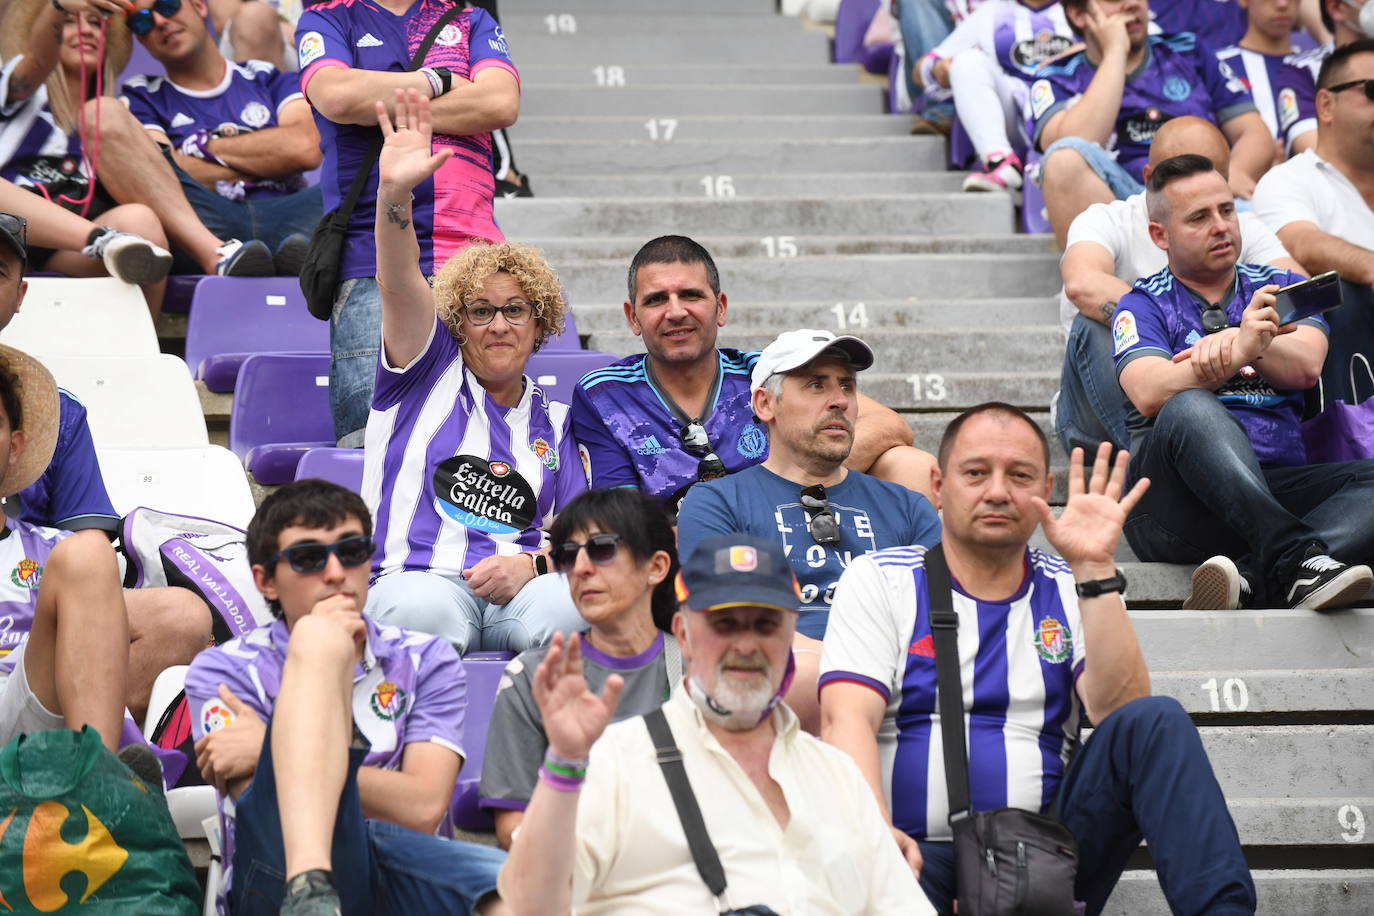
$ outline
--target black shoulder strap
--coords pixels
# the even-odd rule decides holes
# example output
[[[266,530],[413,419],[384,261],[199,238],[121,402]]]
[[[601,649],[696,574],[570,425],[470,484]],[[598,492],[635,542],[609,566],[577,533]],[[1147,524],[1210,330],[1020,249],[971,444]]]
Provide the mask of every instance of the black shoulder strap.
[[[671,729],[660,707],[645,715],[644,719],[657,753],[657,760],[669,788],[697,870],[713,896],[720,900],[726,888],[725,874],[717,853],[711,841],[699,807],[686,773],[681,752],[676,745]]]
[[[368,181],[373,164],[379,156],[384,139],[379,129],[369,147],[368,152],[361,162],[351,186],[336,213],[337,225],[346,226]],[[420,68],[426,56],[441,32],[454,18],[464,10],[463,6],[456,4],[448,8],[427,34],[412,57],[408,70],[413,71]]]
[[[963,696],[957,639],[958,617],[952,606],[952,585],[942,546],[937,543],[926,550],[924,563],[933,639],[936,654],[938,707],[940,715],[946,780],[951,821],[966,814],[970,807],[970,798],[964,720]]]

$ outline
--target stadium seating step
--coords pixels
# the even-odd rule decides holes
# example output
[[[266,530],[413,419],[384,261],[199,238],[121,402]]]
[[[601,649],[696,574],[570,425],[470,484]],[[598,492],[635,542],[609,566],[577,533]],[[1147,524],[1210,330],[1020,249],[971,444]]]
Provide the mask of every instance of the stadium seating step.
[[[783,113],[744,118],[713,108],[697,114],[683,108],[659,106],[646,115],[639,114],[639,106],[608,107],[609,113],[595,116],[577,116],[563,109],[555,109],[549,114],[523,114],[511,134],[517,144],[527,140],[575,140],[593,136],[603,139],[672,141],[707,136],[726,138],[761,138],[833,136],[906,136],[909,126],[885,114],[857,115],[843,111],[832,114],[816,113],[803,118]],[[664,111],[673,111],[669,117],[660,119]],[[795,87],[786,87],[787,91],[796,93]]]
[[[823,173],[761,174],[744,174],[731,176],[731,187],[736,180],[753,197],[808,195],[821,186],[841,195],[868,195],[888,192],[902,194],[951,192],[960,189],[963,174],[931,171],[904,172],[859,172],[829,175]],[[540,175],[536,191],[543,197],[671,196],[687,198],[711,195],[716,186],[716,177],[689,173],[616,175],[554,173]]]
[[[522,99],[522,112],[534,117],[560,115],[604,117],[623,116],[646,118],[691,118],[695,116],[724,115],[751,116],[763,109],[775,115],[799,118],[861,114],[882,115],[881,105],[870,87],[861,85],[815,85],[800,93],[794,87],[771,85],[738,87],[729,92],[701,92],[698,87],[672,83],[665,85],[637,85],[602,91],[589,91],[584,87],[548,87]],[[697,131],[684,130],[681,121],[677,127],[684,138],[710,136],[707,125],[697,125]],[[677,136],[667,137],[666,127],[654,138],[675,143]],[[827,135],[822,123],[810,136]],[[883,134],[898,132],[888,128],[872,132]]]
[[[867,333],[930,328],[1046,326],[1058,321],[1059,302],[1053,298],[953,298],[941,297],[837,302],[804,298],[746,302],[731,297],[726,333],[763,329],[812,327],[825,328],[863,336]],[[625,330],[623,306],[619,302],[612,305],[576,305],[579,327],[584,333],[612,333]],[[892,373],[901,366],[880,366],[876,368]],[[549,257],[557,257],[546,248]]]
[[[1259,901],[1258,912],[1264,914],[1308,914],[1324,916],[1369,916],[1369,902],[1374,896],[1374,869],[1315,869],[1307,871],[1276,869],[1257,870],[1253,874]],[[1153,870],[1132,870],[1125,874],[1103,912],[1103,916],[1167,916],[1171,911],[1161,892]]]
[[[553,173],[628,175],[685,172],[701,177],[711,176],[720,189],[719,178],[751,173],[842,172],[855,168],[867,171],[943,171],[945,156],[943,138],[890,136],[878,137],[858,136],[772,139],[684,138],[663,142],[646,138],[632,141],[598,139],[594,136],[579,140],[525,140],[519,144],[519,167],[532,176]],[[736,187],[737,192],[748,194],[748,188]]]
[[[759,65],[745,59],[726,63],[666,63],[659,61],[646,64],[628,65],[591,60],[569,64],[554,65],[538,60],[531,64],[520,61],[521,88],[527,92],[548,87],[578,86],[613,91],[622,87],[642,85],[669,85],[711,87],[716,91],[742,85],[776,85],[805,89],[819,85],[851,85],[862,80],[853,68],[831,65],[823,62],[811,63],[792,61],[783,64]]]
[[[635,13],[650,9],[666,11],[677,11],[682,8],[680,3],[661,0],[535,0],[535,2],[520,4],[521,11],[527,13],[551,14],[614,13]],[[777,10],[776,0],[695,0],[691,8],[704,15],[715,15],[736,12],[769,13]]]
[[[671,59],[691,59],[698,63],[749,61],[756,64],[785,64],[800,59],[814,60],[828,53],[828,38],[820,33],[783,29],[765,39],[744,35],[724,34],[706,38],[691,30],[656,35],[652,41],[627,41],[615,35],[583,35],[575,33],[550,34],[546,27],[543,33],[523,34],[511,40],[510,48],[517,62],[522,59],[541,60],[549,64],[574,65],[589,61],[615,66],[658,64]],[[881,94],[874,92],[870,111],[881,111]]]

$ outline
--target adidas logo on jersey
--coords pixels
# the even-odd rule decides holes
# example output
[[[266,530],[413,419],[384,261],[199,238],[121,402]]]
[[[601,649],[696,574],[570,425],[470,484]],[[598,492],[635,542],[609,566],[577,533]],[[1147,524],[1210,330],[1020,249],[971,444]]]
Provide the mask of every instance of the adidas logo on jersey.
[[[667,449],[661,445],[656,436],[652,435],[637,448],[637,453],[643,456],[651,456],[665,453]]]
[[[171,119],[170,126],[174,128],[190,125],[195,123],[193,119],[183,113],[179,112]]]
[[[356,42],[356,47],[362,48],[379,47],[385,43],[373,35],[369,31]]]
[[[908,655],[917,655],[929,658],[935,658],[935,650],[932,635],[928,634],[918,640],[912,643],[908,650]]]

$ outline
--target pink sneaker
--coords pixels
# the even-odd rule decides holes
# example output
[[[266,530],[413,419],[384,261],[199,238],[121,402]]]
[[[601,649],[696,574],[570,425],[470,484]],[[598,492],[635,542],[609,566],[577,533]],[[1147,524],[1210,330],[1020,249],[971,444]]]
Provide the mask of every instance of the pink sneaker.
[[[1016,191],[1023,187],[1023,167],[1018,157],[1009,151],[991,153],[985,162],[983,170],[969,173],[963,182],[962,189],[966,192]]]

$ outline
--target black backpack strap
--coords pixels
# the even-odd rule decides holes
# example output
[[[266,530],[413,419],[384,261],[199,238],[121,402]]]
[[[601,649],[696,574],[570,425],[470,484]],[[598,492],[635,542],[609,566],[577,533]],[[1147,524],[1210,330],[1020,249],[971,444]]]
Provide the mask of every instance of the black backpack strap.
[[[645,715],[644,719],[657,753],[657,760],[669,788],[697,870],[713,896],[720,900],[726,888],[725,874],[717,853],[711,841],[699,807],[686,773],[681,752],[676,745],[671,729],[660,707]]]
[[[942,545],[937,543],[926,550],[924,562],[932,633],[936,656],[938,709],[940,715],[946,779],[951,822],[968,814],[970,807],[970,797],[960,663],[957,640],[958,618],[952,607],[952,584]]]
[[[336,211],[337,224],[346,227],[361,195],[368,182],[373,165],[378,158],[385,139],[379,129],[371,142],[367,153],[360,163],[359,168],[347,193]],[[421,67],[427,54],[444,28],[466,8],[456,4],[448,8],[428,32],[411,59],[408,70],[415,71]]]

